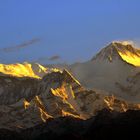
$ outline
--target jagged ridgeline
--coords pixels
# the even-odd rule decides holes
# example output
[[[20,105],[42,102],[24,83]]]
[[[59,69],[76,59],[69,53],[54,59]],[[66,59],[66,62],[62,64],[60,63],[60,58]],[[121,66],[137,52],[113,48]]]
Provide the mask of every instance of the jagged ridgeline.
[[[76,118],[83,119],[87,119],[97,114],[98,111],[106,108],[111,110],[115,110],[120,112],[124,112],[130,109],[136,110],[139,109],[139,104],[128,102],[118,98],[112,95],[105,95],[104,92],[96,90],[88,90],[81,85],[79,81],[78,81],[66,69],[62,70],[51,68],[47,68],[42,66],[38,64],[33,64],[26,63],[22,64],[18,64],[4,65],[1,71],[0,82],[0,111],[2,115],[0,117],[0,128],[4,128],[13,129],[21,128],[25,129],[26,128],[33,127],[41,123],[46,121],[51,118],[56,118],[60,117],[69,116]],[[32,75],[29,74],[31,70]],[[22,72],[22,68],[24,69]]]

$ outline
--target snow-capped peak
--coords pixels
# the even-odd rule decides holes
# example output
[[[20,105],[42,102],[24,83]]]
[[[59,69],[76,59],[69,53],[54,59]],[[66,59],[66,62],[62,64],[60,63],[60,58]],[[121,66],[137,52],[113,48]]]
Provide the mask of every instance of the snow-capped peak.
[[[111,43],[101,50],[92,60],[92,61],[95,60],[109,60],[111,62],[114,60],[119,59],[124,61],[135,66],[140,66],[140,49],[134,47],[133,43],[129,41],[115,41]]]
[[[47,68],[42,65],[41,65],[37,63],[31,63],[25,62],[23,63],[7,64],[0,64],[0,71],[1,75],[9,75],[17,77],[30,77],[40,79],[45,75],[49,73],[54,72],[61,71],[55,68]]]

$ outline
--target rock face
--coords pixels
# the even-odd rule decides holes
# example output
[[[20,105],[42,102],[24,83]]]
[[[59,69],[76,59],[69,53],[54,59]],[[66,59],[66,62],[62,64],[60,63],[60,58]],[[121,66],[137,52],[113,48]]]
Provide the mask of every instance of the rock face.
[[[79,114],[67,100],[67,99],[69,95],[71,99],[72,98],[72,86],[76,90],[82,88],[78,82],[66,71],[61,72],[61,71],[57,72],[53,72],[45,76],[40,80],[41,79],[25,78],[26,77],[20,78],[16,77],[2,76],[0,77],[1,83],[0,88],[1,86],[0,105],[0,113],[2,114],[0,118],[0,127],[2,128],[6,128],[15,129],[19,127],[24,128],[30,127],[40,123],[40,122],[45,121],[49,118],[63,116],[71,115],[77,117],[79,117],[78,113]],[[71,90],[71,91],[68,95],[66,90]]]
[[[16,77],[5,75],[0,77],[0,87],[1,91],[0,96],[0,114],[1,112],[0,121],[0,128],[3,128],[13,130],[20,128],[24,129],[32,127],[46,121],[51,118],[56,118],[60,117],[69,116],[76,118],[83,119],[85,120],[97,114],[98,111],[107,108],[111,110],[115,110],[120,112],[124,112],[129,109],[138,110],[140,107],[140,105],[127,102],[121,99],[117,99],[114,95],[109,96],[105,95],[104,92],[93,90],[88,90],[82,87],[80,83],[66,70],[62,70],[64,71],[52,72],[47,74],[41,79],[22,77]]]

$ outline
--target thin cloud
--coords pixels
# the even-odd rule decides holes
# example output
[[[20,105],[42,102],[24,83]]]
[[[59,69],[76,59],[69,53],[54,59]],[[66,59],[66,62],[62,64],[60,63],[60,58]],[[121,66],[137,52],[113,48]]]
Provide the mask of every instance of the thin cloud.
[[[55,61],[60,59],[61,57],[59,55],[55,55],[49,58],[47,57],[40,57],[36,60],[34,61],[37,62],[44,62],[49,61],[47,62],[51,61]]]
[[[25,48],[29,46],[38,42],[40,42],[40,39],[39,38],[35,38],[35,39],[30,40],[18,45],[11,47],[7,47],[0,49],[0,51],[8,53],[6,52],[12,52],[17,51],[23,48]]]
[[[61,58],[59,55],[56,55],[49,58],[50,61],[55,61]]]

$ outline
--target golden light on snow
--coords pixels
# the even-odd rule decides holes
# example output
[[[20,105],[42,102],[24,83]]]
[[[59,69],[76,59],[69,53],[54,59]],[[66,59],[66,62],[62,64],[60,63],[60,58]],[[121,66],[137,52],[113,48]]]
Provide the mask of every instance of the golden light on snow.
[[[38,79],[40,79],[46,74],[50,72],[62,72],[62,71],[56,68],[47,68],[37,63],[33,64],[27,63],[29,62],[24,62],[24,63],[8,64],[0,64],[0,73],[17,77],[30,77]]]
[[[120,43],[125,46],[128,45],[133,45],[133,47],[135,43],[133,41],[129,40],[126,40],[122,41],[114,41],[111,43],[117,43],[115,42]]]
[[[34,101],[40,112],[40,117],[43,122],[47,122],[45,121],[49,118],[54,118],[52,116],[47,113],[45,107],[39,97],[40,96],[36,96],[34,100]]]
[[[34,102],[40,113],[40,117],[43,122],[47,122],[45,121],[49,118],[52,118],[52,116],[48,114],[47,113],[45,110],[45,108],[43,104],[38,96],[36,96],[35,95]],[[30,102],[29,102],[26,100],[23,101],[24,105],[25,110],[26,109],[31,105]]]
[[[40,112],[40,116],[43,122],[47,122],[45,121],[49,118],[53,118],[53,117],[47,114],[44,110],[39,107],[40,108],[38,108]]]
[[[65,88],[63,85],[61,88],[52,89],[51,87],[51,91],[54,96],[57,96],[61,98],[66,99],[68,98],[68,94],[67,96]]]
[[[27,109],[30,105],[31,104],[27,101],[25,100],[23,102],[24,104],[24,108]]]
[[[121,48],[120,46],[119,50],[117,47],[117,50],[122,59],[128,63],[133,65],[136,66],[140,66],[140,49],[138,48],[133,47],[135,46],[135,43],[133,41],[127,40],[125,41],[117,41],[117,43],[119,43],[124,46]],[[116,43],[116,41],[113,41],[113,43]]]
[[[26,77],[41,78],[39,76],[34,73],[31,66],[33,66],[31,64],[27,63],[22,64],[16,63],[18,64],[10,64],[8,65],[0,64],[0,72],[2,72],[2,73],[18,77]]]
[[[120,52],[119,51],[119,55],[123,58],[122,59],[128,63],[129,63],[135,66],[140,66],[140,56],[136,55],[133,55],[133,54],[129,52],[125,52],[125,54]]]
[[[63,117],[67,116],[71,116],[72,117],[81,119],[80,116],[72,114],[69,112],[62,110],[62,115]]]

